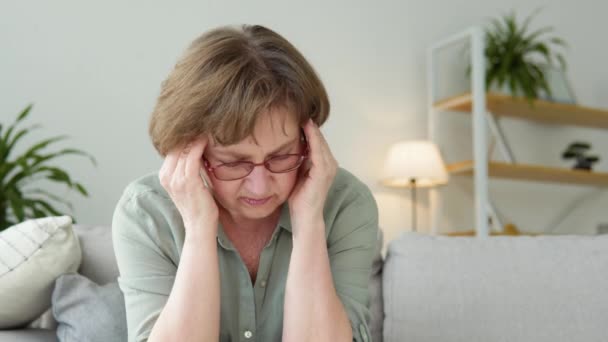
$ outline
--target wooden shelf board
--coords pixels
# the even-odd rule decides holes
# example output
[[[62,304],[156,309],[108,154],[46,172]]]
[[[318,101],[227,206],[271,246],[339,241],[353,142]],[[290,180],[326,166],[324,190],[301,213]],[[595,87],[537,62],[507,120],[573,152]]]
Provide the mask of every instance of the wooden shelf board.
[[[540,100],[535,100],[531,106],[528,101],[523,98],[514,98],[510,95],[497,93],[486,93],[486,106],[488,111],[496,115],[517,118],[546,123],[608,129],[608,110],[598,109],[575,105],[558,103]],[[465,93],[460,95],[436,102],[434,107],[439,110],[463,112],[471,112],[472,108],[472,97],[471,93]]]
[[[559,183],[574,184],[592,186],[608,186],[608,173],[602,172],[578,170],[522,164],[513,164],[501,162],[491,161],[488,168],[488,173],[490,177],[551,183]],[[473,161],[469,160],[446,165],[448,170],[451,174],[473,175],[474,172]]]

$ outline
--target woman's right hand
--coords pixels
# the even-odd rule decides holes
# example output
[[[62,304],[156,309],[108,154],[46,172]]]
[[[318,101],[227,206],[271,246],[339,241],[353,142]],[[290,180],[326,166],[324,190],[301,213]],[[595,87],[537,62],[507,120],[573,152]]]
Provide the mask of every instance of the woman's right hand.
[[[201,229],[212,227],[211,229],[217,229],[218,216],[218,207],[209,188],[206,187],[201,176],[201,172],[205,174],[207,180],[210,180],[202,163],[203,153],[208,142],[206,137],[190,143],[184,147],[176,149],[168,153],[159,172],[159,178],[161,184],[169,194],[180,213],[187,233],[192,229]]]

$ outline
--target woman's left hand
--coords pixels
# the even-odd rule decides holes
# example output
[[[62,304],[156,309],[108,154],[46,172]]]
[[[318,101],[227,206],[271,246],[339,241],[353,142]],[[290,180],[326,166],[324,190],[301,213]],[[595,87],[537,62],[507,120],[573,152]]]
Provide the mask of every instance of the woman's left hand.
[[[310,119],[303,128],[309,146],[308,159],[299,171],[299,176],[296,184],[288,200],[292,222],[292,226],[294,226],[294,235],[299,227],[311,226],[323,221],[323,210],[328,191],[332,184],[338,169],[338,164],[331,152],[328,144],[317,125]]]

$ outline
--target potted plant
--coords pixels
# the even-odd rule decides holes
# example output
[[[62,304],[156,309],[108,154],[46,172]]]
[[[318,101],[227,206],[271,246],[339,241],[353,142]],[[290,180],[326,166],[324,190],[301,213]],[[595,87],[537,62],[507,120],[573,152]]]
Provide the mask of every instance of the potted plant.
[[[592,147],[589,143],[581,142],[572,142],[562,154],[562,159],[575,159],[576,163],[572,169],[585,170],[591,171],[593,164],[599,161],[599,157],[595,156],[587,155],[587,151]]]
[[[17,117],[14,123],[7,127],[0,122],[0,231],[25,219],[49,216],[63,215],[62,211],[56,208],[54,202],[63,204],[73,210],[71,203],[63,198],[48,192],[36,186],[40,180],[44,180],[65,185],[70,189],[74,189],[84,196],[88,196],[87,190],[81,183],[74,181],[66,171],[49,163],[59,157],[72,154],[88,157],[95,166],[96,160],[87,153],[77,149],[68,148],[53,152],[44,152],[46,147],[68,137],[64,135],[53,137],[39,141],[28,148],[21,154],[13,157],[16,144],[25,136],[41,125],[35,125],[17,130],[17,126],[29,115],[33,105],[28,105]]]
[[[491,24],[485,30],[486,90],[508,92],[514,97],[524,97],[530,102],[538,97],[542,92],[551,97],[551,89],[547,79],[545,70],[547,66],[559,68],[563,72],[567,66],[563,55],[554,50],[558,47],[565,47],[566,43],[560,38],[554,36],[545,38],[546,34],[553,31],[553,27],[544,27],[533,31],[529,29],[530,22],[538,11],[535,11],[520,24],[513,12],[491,20]],[[470,64],[466,73],[470,75]]]

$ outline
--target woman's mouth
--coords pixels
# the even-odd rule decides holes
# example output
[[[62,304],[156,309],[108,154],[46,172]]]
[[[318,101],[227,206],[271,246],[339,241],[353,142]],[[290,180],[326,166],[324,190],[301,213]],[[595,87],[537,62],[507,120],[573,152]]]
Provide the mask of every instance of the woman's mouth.
[[[262,199],[255,199],[242,197],[241,200],[247,204],[251,206],[260,206],[268,202],[268,201],[271,197],[264,198]]]

